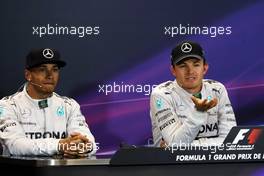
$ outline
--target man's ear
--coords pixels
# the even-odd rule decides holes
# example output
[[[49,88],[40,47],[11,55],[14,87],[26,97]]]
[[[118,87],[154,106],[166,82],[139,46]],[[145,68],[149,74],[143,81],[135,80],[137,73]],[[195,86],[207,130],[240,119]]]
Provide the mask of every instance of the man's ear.
[[[206,62],[204,65],[204,69],[203,74],[205,75],[207,72],[209,68],[209,66]]]
[[[175,70],[175,68],[172,64],[170,67],[170,70],[173,76],[176,77]]]
[[[31,81],[32,77],[30,71],[27,69],[24,70],[25,78],[27,81]]]

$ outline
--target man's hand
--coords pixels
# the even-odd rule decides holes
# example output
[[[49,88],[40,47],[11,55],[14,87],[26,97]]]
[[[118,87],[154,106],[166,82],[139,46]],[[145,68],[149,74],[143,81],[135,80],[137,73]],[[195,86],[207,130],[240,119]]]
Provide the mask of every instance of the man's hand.
[[[73,133],[68,137],[59,141],[59,147],[58,145],[59,152],[63,154],[65,156],[63,157],[74,158],[78,158],[87,157],[89,152],[91,152],[93,148],[92,149],[93,145],[92,143],[86,136],[79,134],[81,133]]]
[[[194,103],[197,110],[199,111],[203,111],[203,112],[208,110],[216,106],[218,102],[219,101],[215,98],[211,100],[203,99],[204,100],[200,99],[197,98],[193,96],[191,98]]]
[[[160,147],[163,148],[167,148],[168,146],[164,139],[162,139],[160,143]]]

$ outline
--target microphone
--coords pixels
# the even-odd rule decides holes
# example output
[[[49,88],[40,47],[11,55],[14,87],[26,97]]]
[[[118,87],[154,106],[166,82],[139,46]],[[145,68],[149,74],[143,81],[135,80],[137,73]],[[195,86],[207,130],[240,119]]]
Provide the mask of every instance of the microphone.
[[[37,86],[41,88],[44,87],[40,85],[31,81],[28,82],[31,84]]]
[[[48,107],[48,101],[49,100],[46,99],[38,101],[38,105],[40,109],[44,109],[44,108]],[[32,80],[28,80],[29,83],[35,86],[42,88],[43,86],[40,85],[31,81]]]

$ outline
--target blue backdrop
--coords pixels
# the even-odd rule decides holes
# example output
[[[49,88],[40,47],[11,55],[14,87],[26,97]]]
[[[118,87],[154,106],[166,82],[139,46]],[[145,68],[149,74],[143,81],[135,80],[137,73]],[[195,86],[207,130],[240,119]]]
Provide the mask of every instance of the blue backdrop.
[[[217,2],[208,0],[201,1],[187,0],[183,1],[167,0],[156,0],[131,1],[117,0],[113,1],[101,0],[78,0],[74,1],[66,0],[62,1],[56,0],[36,1],[32,0],[22,1],[6,0],[0,2],[0,12],[1,26],[0,30],[1,42],[1,76],[0,97],[14,93],[25,81],[23,74],[25,56],[31,48],[44,47],[57,48],[68,65],[62,70],[60,83],[57,89],[57,93],[75,98],[81,105],[82,110],[91,129],[100,145],[100,153],[115,151],[121,142],[138,145],[145,145],[151,142],[151,126],[149,114],[149,94],[153,86],[165,81],[174,79],[169,70],[171,49],[179,42],[183,40],[193,40],[202,44],[210,68],[206,77],[220,81],[227,87],[237,120],[239,125],[263,124],[264,118],[262,109],[264,104],[264,59],[263,55],[264,23],[263,17],[264,1],[257,0],[231,1],[225,0]]]

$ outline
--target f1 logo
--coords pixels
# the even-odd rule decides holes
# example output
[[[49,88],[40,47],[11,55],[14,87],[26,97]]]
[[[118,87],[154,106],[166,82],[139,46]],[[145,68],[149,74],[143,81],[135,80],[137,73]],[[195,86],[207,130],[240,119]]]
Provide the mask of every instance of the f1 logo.
[[[248,136],[247,141],[247,143],[251,145],[255,143],[259,137],[261,133],[262,130],[260,129],[255,128],[257,129],[252,129],[252,130]],[[240,141],[244,140],[244,139],[246,135],[250,129],[241,129],[233,141],[232,144],[236,144]]]
[[[232,143],[232,144],[236,144],[240,141],[244,139],[245,135],[249,130],[250,129],[241,129],[237,135]]]

